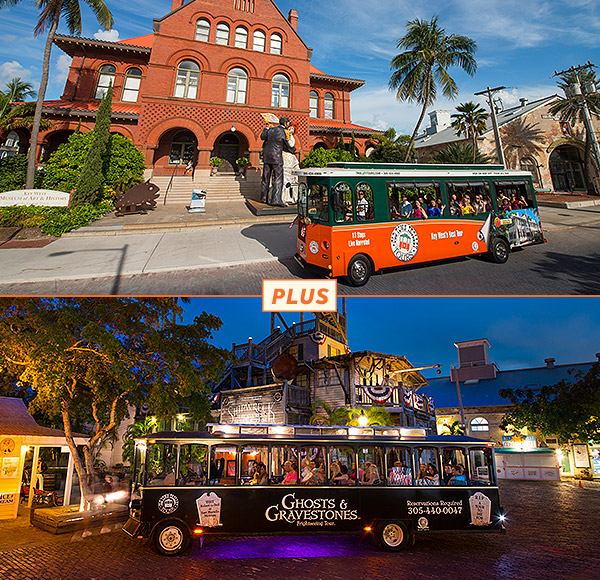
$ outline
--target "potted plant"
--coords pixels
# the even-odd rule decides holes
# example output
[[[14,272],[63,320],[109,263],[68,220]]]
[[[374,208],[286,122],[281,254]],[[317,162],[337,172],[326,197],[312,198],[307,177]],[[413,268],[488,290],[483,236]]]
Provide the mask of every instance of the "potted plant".
[[[211,175],[214,175],[217,171],[219,167],[223,164],[223,160],[221,158],[217,157],[212,157],[210,160],[211,171]]]
[[[236,164],[238,168],[239,172],[241,176],[245,176],[247,168],[249,164],[249,162],[248,158],[244,157],[239,157],[241,158],[236,159]]]

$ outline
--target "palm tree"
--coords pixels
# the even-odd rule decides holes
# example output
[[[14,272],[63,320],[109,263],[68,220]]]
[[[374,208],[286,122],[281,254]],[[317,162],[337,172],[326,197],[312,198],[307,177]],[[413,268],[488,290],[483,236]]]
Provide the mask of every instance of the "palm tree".
[[[471,144],[467,143],[450,143],[445,149],[437,151],[431,155],[430,162],[435,163],[458,164],[466,164],[473,163],[480,164],[491,163],[492,159],[478,151],[474,151]]]
[[[464,435],[464,427],[459,421],[455,421],[449,426],[446,422],[443,426],[444,430],[440,433],[443,435]]]
[[[463,135],[468,138],[471,142],[473,150],[473,163],[475,163],[478,150],[477,145],[477,137],[483,134],[486,130],[486,121],[490,115],[479,105],[473,102],[460,103],[456,108],[457,112],[451,116],[454,120],[451,124],[458,136]]]
[[[401,101],[412,101],[422,104],[422,111],[411,138],[404,161],[408,160],[419,128],[423,120],[427,108],[435,101],[437,94],[437,82],[441,85],[443,95],[449,99],[454,99],[458,93],[458,88],[455,82],[450,76],[447,69],[452,66],[459,66],[472,77],[478,67],[473,56],[476,50],[476,42],[465,36],[453,34],[447,35],[445,30],[438,25],[438,17],[434,16],[430,22],[418,19],[408,22],[406,35],[397,40],[396,47],[405,51],[395,56],[389,65],[393,72],[389,82],[389,88],[396,91],[396,98]]]
[[[32,126],[26,185],[28,189],[33,188],[36,165],[36,152],[44,99],[48,81],[51,49],[61,15],[65,17],[68,30],[70,34],[81,34],[81,9],[79,0],[33,0],[34,5],[42,10],[33,35],[38,36],[47,30],[48,32],[44,51],[42,75]],[[94,13],[99,24],[107,30],[113,25],[113,17],[103,0],[84,0]],[[22,0],[0,0],[0,9],[17,5]]]
[[[309,424],[314,425],[347,425],[348,417],[349,410],[343,407],[332,408],[328,403],[320,401],[322,402],[316,402],[311,405],[312,415],[309,421]]]
[[[360,425],[359,419],[363,412],[367,419],[366,426],[391,426],[393,423],[391,415],[384,407],[376,406],[371,406],[364,408],[354,408],[349,411],[349,418],[348,425],[356,426]]]
[[[561,121],[567,122],[573,126],[577,123],[584,123],[584,112],[582,98],[580,95],[573,94],[572,87],[578,84],[582,85],[591,84],[595,85],[599,82],[596,78],[595,72],[591,69],[585,69],[578,72],[574,71],[566,73],[560,76],[560,81],[556,84],[565,92],[565,97],[558,97],[558,101],[549,108],[549,112],[554,115],[558,114]],[[590,113],[590,115],[600,118],[600,95],[598,92],[586,91],[584,98]],[[591,150],[591,138],[585,126],[585,144],[584,165],[586,169],[586,177],[589,183],[593,182],[590,173],[590,165],[589,161]]]
[[[5,85],[6,87],[5,91],[0,92],[0,120],[2,120],[5,116],[10,107],[11,103],[21,101],[28,97],[34,97],[36,94],[31,83],[22,81],[20,77],[15,77]]]

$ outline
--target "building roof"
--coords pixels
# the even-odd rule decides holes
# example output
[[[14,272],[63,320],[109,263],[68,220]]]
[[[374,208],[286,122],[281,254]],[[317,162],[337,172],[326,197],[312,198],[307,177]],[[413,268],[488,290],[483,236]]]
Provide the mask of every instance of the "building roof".
[[[310,133],[330,133],[339,134],[341,130],[346,134],[353,132],[357,135],[363,135],[370,136],[376,134],[382,134],[384,131],[377,130],[362,126],[337,120],[311,119],[310,128]]]
[[[112,51],[133,52],[140,54],[150,54],[152,45],[152,41],[147,38],[153,36],[152,34],[114,42],[66,35],[57,34],[54,38],[54,43],[67,54],[72,57],[75,55],[77,47],[97,47]],[[132,44],[128,42],[140,42],[140,45]]]
[[[534,110],[549,103],[558,97],[556,94],[522,105],[516,106],[497,113],[498,126],[500,127],[523,116],[528,114]],[[422,134],[417,137],[415,141],[415,149],[451,143],[458,141],[462,141],[467,138],[463,135],[459,136],[451,126],[433,134]],[[493,130],[490,117],[486,121],[486,130],[481,137],[482,139]]]
[[[0,436],[13,436],[53,438],[58,438],[64,442],[65,438],[65,434],[62,430],[49,428],[38,425],[34,418],[29,412],[22,399],[14,397],[0,397]],[[79,439],[87,436],[76,434],[76,438]]]
[[[48,114],[81,117],[95,117],[101,100],[85,101],[72,101],[59,99],[57,100],[44,101],[43,113]],[[113,109],[110,117],[114,119],[133,120],[138,120],[140,109],[140,104],[129,104],[113,103]]]
[[[364,80],[350,78],[338,76],[329,75],[321,71],[312,65],[310,65],[310,78],[312,79],[325,80],[354,86],[353,90],[362,86],[366,83]]]
[[[510,401],[499,396],[499,390],[507,388],[512,389],[539,389],[544,386],[552,385],[563,379],[570,381],[576,380],[571,371],[580,371],[584,374],[592,368],[593,362],[560,365],[502,371],[498,371],[495,379],[485,379],[475,383],[467,382],[460,382],[460,389],[463,407],[496,406],[503,406],[510,405]],[[434,397],[438,413],[443,407],[458,407],[458,401],[456,383],[449,376],[429,379],[428,394]]]

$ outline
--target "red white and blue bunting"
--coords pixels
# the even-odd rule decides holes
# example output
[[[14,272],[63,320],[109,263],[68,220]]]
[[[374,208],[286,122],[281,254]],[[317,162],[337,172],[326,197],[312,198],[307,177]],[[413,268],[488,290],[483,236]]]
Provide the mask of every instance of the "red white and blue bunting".
[[[389,400],[393,393],[393,385],[383,385],[373,386],[363,385],[362,387],[364,391],[371,400],[378,403],[383,403]]]

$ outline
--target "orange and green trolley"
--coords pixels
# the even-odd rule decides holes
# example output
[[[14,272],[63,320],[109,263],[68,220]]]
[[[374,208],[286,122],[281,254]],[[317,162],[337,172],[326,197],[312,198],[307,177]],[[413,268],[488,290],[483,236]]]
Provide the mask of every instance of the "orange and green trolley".
[[[422,165],[351,163],[334,163],[324,168],[299,170],[297,260],[304,266],[320,270],[330,277],[344,277],[352,286],[362,286],[368,281],[372,273],[386,269],[458,257],[485,254],[494,262],[503,263],[508,260],[511,248],[545,242],[530,172],[507,170],[500,165]]]

